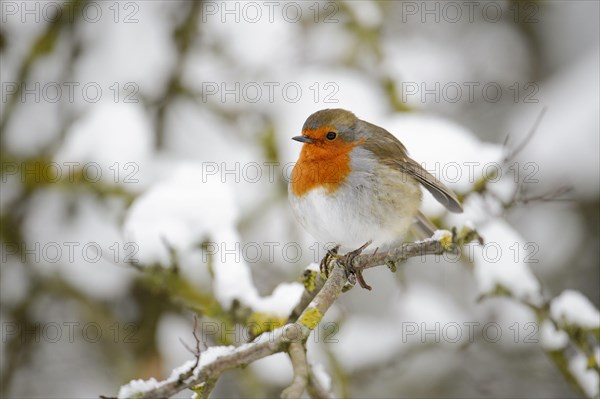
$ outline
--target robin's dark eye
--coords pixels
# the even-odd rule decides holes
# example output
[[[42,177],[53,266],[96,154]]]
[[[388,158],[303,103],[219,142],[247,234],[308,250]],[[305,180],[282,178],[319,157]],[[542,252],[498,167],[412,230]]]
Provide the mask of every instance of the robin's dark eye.
[[[326,136],[327,139],[330,140],[334,140],[337,136],[338,135],[334,132],[328,132]]]

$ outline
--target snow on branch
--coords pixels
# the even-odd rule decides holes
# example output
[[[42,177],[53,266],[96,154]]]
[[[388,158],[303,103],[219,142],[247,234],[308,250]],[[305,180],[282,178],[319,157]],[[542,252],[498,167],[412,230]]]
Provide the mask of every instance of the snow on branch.
[[[342,292],[348,281],[346,268],[343,264],[343,257],[333,258],[331,274],[325,280],[322,274],[313,270],[314,284],[308,285],[298,305],[292,312],[287,324],[272,331],[263,333],[253,341],[238,347],[230,346],[210,347],[200,352],[194,351],[197,359],[189,361],[172,372],[170,377],[163,381],[151,380],[134,380],[121,387],[118,394],[118,398],[159,398],[170,397],[185,389],[192,389],[199,398],[207,398],[222,372],[244,366],[255,361],[280,352],[287,352],[290,356],[294,369],[293,383],[281,394],[287,398],[296,398],[301,396],[305,390],[313,397],[332,397],[313,368],[309,366],[306,359],[305,344],[312,330],[316,328],[327,311]],[[365,269],[377,266],[395,264],[417,256],[442,253],[454,250],[453,242],[457,241],[457,235],[446,231],[431,239],[397,247],[381,253],[358,255],[353,261],[354,270],[358,273]],[[201,341],[195,335],[197,342]]]

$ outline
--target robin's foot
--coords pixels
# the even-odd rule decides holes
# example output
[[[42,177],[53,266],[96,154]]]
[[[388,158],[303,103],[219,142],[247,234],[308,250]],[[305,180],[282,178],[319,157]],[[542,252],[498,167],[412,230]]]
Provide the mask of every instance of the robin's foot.
[[[320,269],[321,273],[325,275],[326,279],[329,275],[331,271],[331,263],[334,259],[338,257],[338,251],[340,247],[340,245],[336,245],[336,246],[332,248],[327,250],[327,253],[323,258],[320,263]]]
[[[344,256],[344,261],[343,261],[348,277],[352,276],[356,276],[356,279],[361,287],[368,290],[373,288],[367,284],[362,275],[361,269],[356,269],[353,264],[354,259],[362,253],[373,241],[370,240],[356,250],[349,252]]]

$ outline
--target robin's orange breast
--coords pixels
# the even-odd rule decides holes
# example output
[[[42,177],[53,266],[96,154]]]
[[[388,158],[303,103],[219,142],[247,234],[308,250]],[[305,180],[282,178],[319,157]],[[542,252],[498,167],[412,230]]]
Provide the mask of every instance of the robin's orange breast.
[[[307,130],[302,133],[309,137],[315,137],[315,142],[304,144],[301,151],[299,158],[293,170],[291,178],[291,190],[294,195],[301,196],[316,188],[322,187],[329,193],[333,193],[344,181],[351,172],[350,151],[361,142],[346,142],[342,140],[338,140],[331,142],[321,139],[323,135],[330,127],[325,126],[315,130]]]
[[[329,193],[333,193],[351,172],[349,155],[347,154],[325,160],[303,160],[301,156],[294,168],[292,175],[291,185],[292,193],[297,196],[301,196],[315,188],[322,187]]]

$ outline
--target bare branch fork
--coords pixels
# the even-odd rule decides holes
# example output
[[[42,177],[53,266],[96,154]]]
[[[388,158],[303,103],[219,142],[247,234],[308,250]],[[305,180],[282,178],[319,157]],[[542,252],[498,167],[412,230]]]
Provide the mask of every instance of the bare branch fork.
[[[347,268],[343,263],[344,257],[333,257],[331,261],[331,271],[326,280],[321,273],[314,272],[314,285],[305,290],[300,301],[289,317],[288,324],[273,331],[264,333],[251,342],[230,350],[222,355],[206,361],[200,355],[207,355],[211,348],[204,350],[194,327],[194,336],[196,340],[196,349],[190,351],[195,355],[195,359],[187,369],[179,374],[161,382],[157,382],[151,387],[132,392],[130,384],[142,381],[134,381],[121,388],[120,396],[140,398],[160,398],[169,397],[185,389],[193,389],[201,398],[207,398],[219,377],[225,371],[243,366],[265,357],[281,352],[287,352],[292,362],[294,373],[292,384],[281,393],[283,398],[299,398],[306,390],[312,398],[327,398],[332,396],[321,383],[315,375],[307,361],[305,343],[313,329],[317,327],[325,314],[341,293],[348,282]],[[395,264],[417,256],[456,251],[456,233],[445,232],[438,241],[433,239],[403,245],[380,253],[357,255],[351,261],[352,265],[349,269],[357,273],[378,266],[386,265],[395,271]],[[123,388],[128,387],[127,394],[123,396]]]

